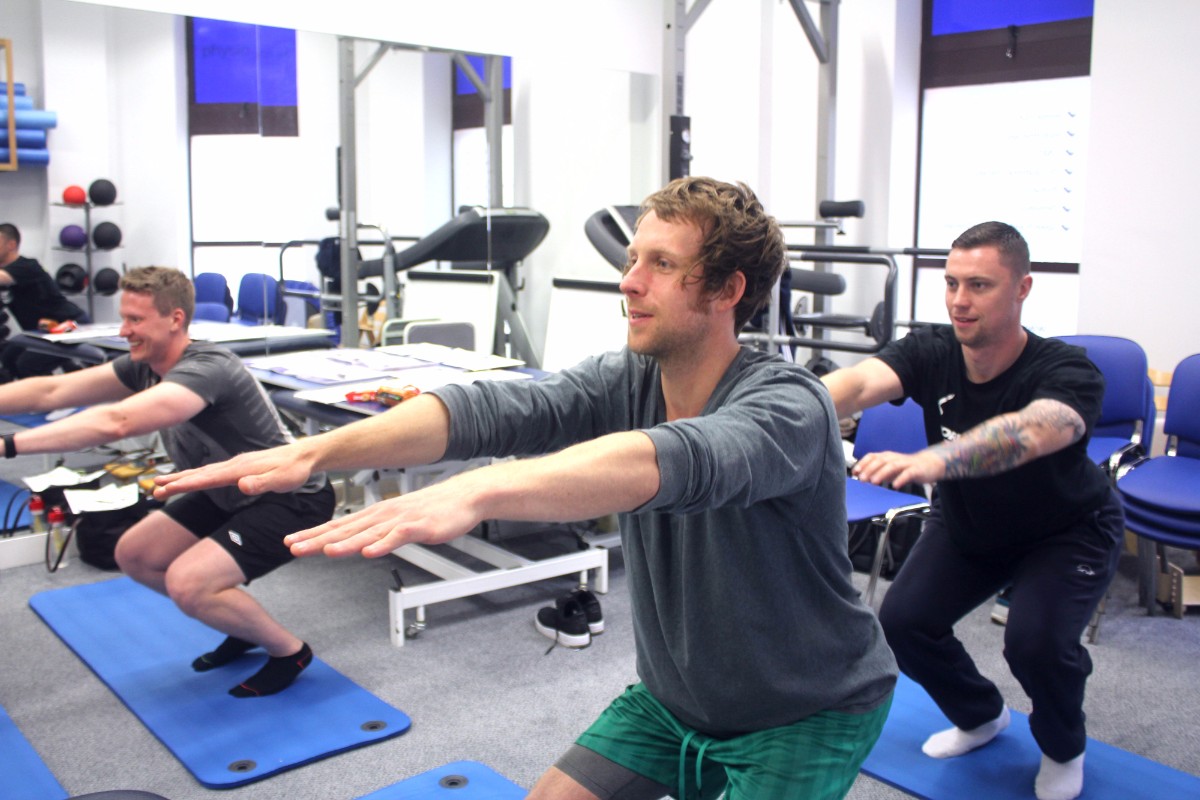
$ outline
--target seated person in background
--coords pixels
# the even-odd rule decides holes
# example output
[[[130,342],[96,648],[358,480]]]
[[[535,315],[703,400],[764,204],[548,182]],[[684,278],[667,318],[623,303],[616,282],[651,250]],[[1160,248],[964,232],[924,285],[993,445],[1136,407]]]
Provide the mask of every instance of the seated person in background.
[[[1032,284],[1028,246],[1019,232],[1005,223],[989,222],[972,227],[954,241],[945,267],[946,303],[952,326],[918,329],[859,364],[824,376],[841,418],[876,404],[911,397],[923,408],[929,448],[911,455],[888,452],[868,454],[853,467],[858,478],[877,484],[937,484],[931,518],[884,599],[879,616],[902,671],[924,687],[955,727],[929,737],[922,750],[935,759],[958,756],[987,743],[1009,724],[1009,711],[996,685],[981,675],[952,629],[957,621],[1011,583],[1010,610],[1004,638],[1004,658],[1032,702],[1029,727],[1043,755],[1033,788],[1038,800],[1070,800],[1081,794],[1086,733],[1082,702],[1093,662],[1079,638],[1113,578],[1123,535],[1123,516],[1119,500],[1098,466],[1087,455],[1087,439],[1101,409],[1104,379],[1080,348],[1033,334],[1021,326],[1021,310]]]
[[[533,798],[714,798],[727,789],[732,797],[812,800],[844,797],[883,727],[897,673],[877,620],[851,583],[844,501],[845,472],[837,421],[827,393],[813,374],[781,357],[739,345],[737,332],[767,299],[787,261],[780,227],[746,186],[684,177],[646,199],[620,287],[629,307],[627,349],[594,357],[540,381],[482,382],[424,393],[380,415],[292,445],[160,479],[159,496],[235,483],[248,494],[291,490],[320,470],[357,466],[406,466],[486,455],[543,455],[479,468],[288,538],[295,554],[383,556],[407,542],[440,543],[468,533],[483,520],[571,521],[618,513],[632,602],[639,682],[615,701],[533,788]]]
[[[21,234],[15,225],[3,222],[0,226],[0,289],[8,292],[10,296],[9,307],[23,331],[37,330],[39,320],[46,318],[61,322],[69,320],[84,324],[90,321],[87,313],[65,298],[55,281],[36,260],[20,255]],[[56,368],[71,364],[69,359],[32,351],[26,345],[23,336],[17,335],[0,344],[0,383],[20,377],[51,374]]]
[[[0,387],[0,413],[43,412],[66,407],[92,406],[57,422],[4,435],[5,455],[70,451],[158,431],[175,465],[195,467],[246,452],[284,444],[291,440],[267,395],[234,354],[214,344],[192,341],[187,333],[195,298],[190,280],[176,269],[142,266],[121,277],[121,334],[129,343],[129,353],[108,363],[64,375],[29,378]],[[283,535],[330,519],[334,505],[333,491],[323,473],[316,473],[288,491],[249,498],[232,489],[203,491],[182,497],[136,523],[118,541],[115,557],[122,571],[139,582],[170,597],[183,612],[228,635],[218,647],[193,661],[197,672],[218,667],[258,646],[268,653],[267,665],[229,692],[238,697],[269,695],[286,688],[312,660],[311,648],[279,624],[240,585],[260,577],[292,559]]]

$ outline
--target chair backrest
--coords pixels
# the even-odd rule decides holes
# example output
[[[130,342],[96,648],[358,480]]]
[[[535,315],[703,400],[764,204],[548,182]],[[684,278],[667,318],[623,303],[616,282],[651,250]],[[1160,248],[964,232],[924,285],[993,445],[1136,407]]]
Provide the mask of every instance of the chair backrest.
[[[1192,458],[1200,458],[1200,354],[1195,354],[1184,359],[1174,370],[1168,395],[1168,403],[1164,423],[1164,432],[1170,437],[1176,437],[1176,454]]]
[[[277,316],[279,312],[279,289],[277,280],[270,276],[258,273],[249,273],[244,275],[239,285],[237,303],[236,320],[246,324],[270,324],[278,322]]]
[[[230,310],[223,302],[197,301],[195,305],[193,320],[204,321],[229,322],[231,315]]]
[[[475,330],[473,324],[468,322],[436,320],[438,321],[417,321],[406,326],[403,333],[403,343],[408,344],[429,343],[469,350],[475,347]]]
[[[224,275],[217,273],[202,273],[195,275],[193,281],[195,292],[195,303],[219,303],[224,305],[232,312],[233,306],[233,299],[229,289],[227,281]]]
[[[1096,434],[1127,437],[1132,436],[1138,422],[1142,422],[1146,445],[1153,428],[1153,388],[1147,395],[1148,375],[1148,362],[1143,348],[1135,342],[1122,337],[1093,335],[1059,336],[1064,342],[1084,348],[1088,357],[1104,376],[1105,388],[1100,418],[1096,425]]]
[[[856,459],[873,452],[888,451],[911,453],[927,448],[928,444],[925,433],[923,411],[911,398],[906,398],[901,405],[885,403],[864,410],[858,425],[853,452]]]

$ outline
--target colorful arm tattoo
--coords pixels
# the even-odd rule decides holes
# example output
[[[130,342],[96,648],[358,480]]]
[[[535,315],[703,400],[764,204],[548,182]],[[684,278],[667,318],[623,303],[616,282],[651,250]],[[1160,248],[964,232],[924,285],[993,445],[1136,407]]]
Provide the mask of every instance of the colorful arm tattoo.
[[[1043,399],[1034,401],[1020,411],[1001,415],[985,421],[953,440],[941,443],[932,449],[945,463],[945,479],[991,476],[1010,470],[1037,458],[1063,449],[1081,438],[1085,432],[1085,423],[1076,411],[1060,401]]]

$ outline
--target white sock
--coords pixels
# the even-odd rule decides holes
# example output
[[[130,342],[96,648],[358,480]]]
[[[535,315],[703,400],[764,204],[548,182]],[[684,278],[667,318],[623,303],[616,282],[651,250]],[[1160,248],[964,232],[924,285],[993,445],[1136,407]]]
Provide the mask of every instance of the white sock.
[[[922,750],[926,755],[936,758],[947,758],[962,755],[989,742],[1010,724],[1010,710],[1005,706],[999,716],[993,720],[970,730],[964,730],[954,727],[930,736],[922,746]]]
[[[1035,780],[1035,795],[1038,800],[1073,800],[1081,794],[1083,785],[1083,773],[1084,753],[1065,763],[1060,763],[1043,754],[1039,771]]]

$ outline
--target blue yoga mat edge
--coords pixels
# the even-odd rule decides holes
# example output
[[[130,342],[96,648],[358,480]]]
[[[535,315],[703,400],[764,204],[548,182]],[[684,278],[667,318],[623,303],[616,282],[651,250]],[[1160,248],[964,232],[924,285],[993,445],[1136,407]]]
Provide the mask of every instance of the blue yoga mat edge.
[[[121,592],[146,593],[155,603],[166,604],[178,616],[180,625],[189,624],[210,631],[205,626],[182,615],[170,601],[138,585],[125,576],[96,583],[43,591],[32,596],[28,604],[60,639],[191,774],[207,789],[237,788],[344,752],[399,736],[411,728],[411,720],[406,714],[376,698],[325,663],[315,658],[298,681],[282,693],[271,697],[237,699],[229,698],[221,688],[221,695],[212,698],[214,704],[227,704],[231,708],[271,711],[289,691],[295,697],[310,695],[316,682],[338,689],[352,688],[360,703],[371,706],[371,719],[363,723],[361,735],[343,736],[339,743],[305,755],[296,755],[284,749],[284,762],[272,757],[256,761],[229,756],[216,760],[216,767],[188,751],[202,736],[186,736],[181,740],[165,735],[162,724],[154,724],[153,715],[128,697],[118,679],[97,666],[86,642],[81,645],[62,632],[64,611],[59,605],[65,593],[77,591],[103,594],[108,587]],[[219,681],[231,677],[228,667],[201,674]],[[173,666],[173,674],[181,686],[187,678],[198,679]],[[191,712],[212,713],[211,702],[201,707],[192,704]],[[338,709],[348,708],[346,695],[337,693]],[[188,698],[181,687],[179,702],[186,707]],[[248,656],[240,660],[242,668],[252,662]],[[242,771],[238,762],[249,762]],[[223,679],[221,669],[227,670]],[[184,718],[195,715],[184,713]]]

